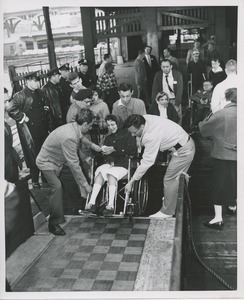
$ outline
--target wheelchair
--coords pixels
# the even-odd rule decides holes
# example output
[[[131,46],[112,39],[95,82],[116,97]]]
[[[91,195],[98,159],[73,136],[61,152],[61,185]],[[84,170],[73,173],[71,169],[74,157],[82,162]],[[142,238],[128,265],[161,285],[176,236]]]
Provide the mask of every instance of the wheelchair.
[[[143,215],[145,211],[147,206],[148,196],[148,184],[147,175],[143,176],[140,180],[134,183],[132,191],[129,193],[125,193],[125,186],[131,178],[138,164],[138,158],[132,157],[128,157],[128,172],[126,176],[119,180],[115,197],[114,209],[114,213],[113,217],[129,217],[130,222],[133,216],[138,217]],[[103,186],[98,195],[96,201],[96,214],[98,217],[102,215],[102,212],[106,206],[108,202],[108,185],[106,181]],[[95,178],[95,168],[98,166],[96,162],[96,156],[94,156],[91,162],[90,181],[90,185],[93,186]],[[90,193],[87,198],[87,203],[89,203]]]

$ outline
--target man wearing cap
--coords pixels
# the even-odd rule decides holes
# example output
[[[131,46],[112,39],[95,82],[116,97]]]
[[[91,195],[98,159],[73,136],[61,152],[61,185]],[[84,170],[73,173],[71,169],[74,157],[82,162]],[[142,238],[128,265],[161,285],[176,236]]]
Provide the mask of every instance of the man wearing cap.
[[[109,62],[105,64],[105,70],[106,70],[104,74],[98,78],[97,84],[97,88],[99,88],[103,93],[102,99],[106,102],[109,108],[110,112],[112,111],[112,107],[115,102],[119,97],[118,90],[118,86],[114,71],[114,65]]]
[[[68,110],[66,119],[67,123],[74,122],[76,118],[77,113],[83,108],[89,108],[89,107],[91,103],[92,94],[92,90],[88,89],[82,89],[77,93],[75,94],[73,103],[71,105]]]
[[[64,101],[61,104],[61,109],[64,123],[66,123],[66,118],[67,112],[71,103],[70,102],[70,97],[72,92],[72,88],[69,83],[68,78],[70,71],[69,64],[67,63],[59,67],[59,70],[61,74],[60,81],[60,85],[62,90],[63,96]]]
[[[85,86],[87,88],[93,88],[91,87],[96,85],[96,84],[88,72],[89,67],[86,59],[82,59],[78,61],[79,66],[79,70],[78,74],[82,81],[83,86]]]
[[[39,170],[37,167],[35,162],[36,156],[39,152],[43,143],[48,135],[48,124],[49,106],[43,93],[39,88],[39,82],[40,78],[38,77],[37,72],[32,72],[25,75],[26,85],[21,91],[15,94],[9,106],[8,111],[9,116],[15,120],[17,125],[19,136],[23,151],[26,164],[30,169],[30,176],[31,174],[33,188],[40,188],[39,179]]]
[[[172,65],[171,61],[167,59],[163,59],[161,63],[161,70],[157,72],[154,78],[154,80],[152,90],[152,102],[155,101],[157,93],[162,92],[162,91],[168,94],[170,103],[172,103],[174,106],[180,118],[179,124],[181,124],[182,120],[182,109],[181,105],[183,90],[183,80],[182,75],[179,70],[172,69]]]
[[[85,133],[89,131],[93,124],[95,117],[91,111],[87,109],[81,109],[78,113],[74,122],[61,126],[50,133],[50,134],[44,143],[40,152],[36,159],[37,165],[43,173],[51,189],[51,193],[49,199],[50,211],[49,226],[48,224],[49,231],[55,235],[66,235],[65,231],[58,225],[65,222],[62,199],[63,197],[62,186],[59,177],[64,164],[68,165],[78,186],[82,197],[86,198],[88,193],[90,193],[92,189],[85,177],[80,166],[78,152],[81,143],[86,143],[89,147],[95,151],[100,152],[101,148],[88,140],[84,136]]]
[[[227,75],[227,78],[215,86],[212,97],[211,102],[211,109],[213,113],[214,113],[223,108],[227,104],[225,96],[225,91],[230,88],[237,88],[238,83],[237,68],[237,62],[232,59],[228,61],[227,62],[225,66],[225,71]]]
[[[47,75],[49,79],[47,83],[42,87],[42,91],[44,92],[46,98],[48,99],[50,108],[50,129],[51,131],[64,124],[61,107],[65,101],[62,92],[60,85],[59,86],[61,72],[60,73],[58,68],[52,68],[47,74]]]
[[[193,50],[193,60],[188,63],[187,70],[189,77],[191,76],[192,89],[191,94],[195,94],[198,90],[202,88],[203,81],[206,80],[206,67],[205,62],[199,59],[199,56],[200,54],[198,50]]]

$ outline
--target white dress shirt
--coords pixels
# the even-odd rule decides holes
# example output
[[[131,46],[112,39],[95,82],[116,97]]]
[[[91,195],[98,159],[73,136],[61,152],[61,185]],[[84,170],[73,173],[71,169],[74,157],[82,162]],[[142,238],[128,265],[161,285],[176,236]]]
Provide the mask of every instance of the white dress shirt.
[[[145,55],[146,59],[150,67],[151,67],[152,63],[151,64],[151,59],[150,55],[146,54]]]
[[[167,113],[167,108],[163,106],[158,104],[159,114],[160,112],[160,117],[162,117],[167,119],[168,118]]]
[[[214,113],[223,108],[227,103],[226,99],[225,98],[225,91],[230,88],[237,88],[238,82],[238,78],[237,74],[229,74],[225,80],[216,85],[213,91],[211,102],[211,109],[213,113]]]
[[[148,115],[143,116],[146,120],[145,126],[141,138],[141,145],[145,147],[144,151],[143,156],[138,167],[133,176],[133,180],[139,180],[146,172],[155,162],[158,152],[158,151],[162,151],[169,150],[175,151],[174,146],[178,143],[183,146],[188,140],[189,136],[184,130],[181,126],[172,121],[168,119],[162,118],[160,116]]]
[[[175,98],[175,94],[170,91],[167,83],[166,80],[165,76],[168,75],[168,79],[169,85],[173,91],[174,89],[173,85],[174,81],[173,75],[171,70],[168,74],[163,73],[162,82],[163,91],[168,94],[169,98],[169,99],[173,99]]]

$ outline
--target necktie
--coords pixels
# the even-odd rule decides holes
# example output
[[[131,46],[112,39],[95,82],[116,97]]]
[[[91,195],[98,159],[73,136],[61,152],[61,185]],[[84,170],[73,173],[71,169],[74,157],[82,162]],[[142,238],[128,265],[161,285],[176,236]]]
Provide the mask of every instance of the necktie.
[[[146,55],[146,58],[149,65],[151,68],[151,57],[148,55]]]
[[[165,75],[166,82],[168,86],[170,92],[173,93],[175,92],[173,90],[170,86],[168,80],[168,75]]]

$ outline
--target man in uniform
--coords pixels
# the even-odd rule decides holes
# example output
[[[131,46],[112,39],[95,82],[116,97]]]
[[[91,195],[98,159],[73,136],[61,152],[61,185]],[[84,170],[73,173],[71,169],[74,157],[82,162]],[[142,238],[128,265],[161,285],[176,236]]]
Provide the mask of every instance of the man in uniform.
[[[33,188],[40,188],[40,185],[38,181],[39,177],[39,170],[36,165],[35,160],[36,156],[39,152],[48,134],[48,115],[49,107],[43,92],[39,88],[39,78],[36,72],[32,72],[25,75],[26,85],[21,91],[15,94],[9,106],[8,111],[9,116],[15,120],[17,125],[20,140],[24,154],[26,164],[30,169],[30,173],[31,175]]]
[[[64,123],[66,123],[66,118],[67,112],[70,106],[70,97],[72,92],[72,88],[69,83],[68,78],[70,71],[69,64],[67,63],[59,67],[59,70],[61,74],[60,81],[60,85],[62,90],[63,96],[63,100],[64,100],[61,104],[61,109]]]
[[[82,59],[78,61],[79,66],[79,70],[78,74],[82,81],[83,86],[87,88],[90,88],[95,87],[96,83],[92,78],[89,73],[89,68],[88,63],[86,59]]]

